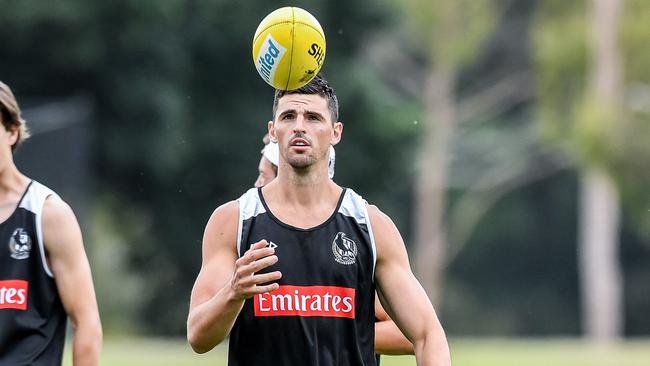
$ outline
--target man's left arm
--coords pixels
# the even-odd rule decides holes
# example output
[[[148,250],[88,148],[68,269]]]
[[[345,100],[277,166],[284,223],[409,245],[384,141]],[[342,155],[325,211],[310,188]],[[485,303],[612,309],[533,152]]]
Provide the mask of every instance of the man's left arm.
[[[394,322],[388,315],[382,306],[377,295],[375,295],[375,352],[379,354],[388,355],[399,355],[414,354],[413,346],[400,330]]]
[[[71,320],[74,332],[73,345],[73,365],[78,366],[91,366],[98,365],[101,350],[102,336],[102,330],[89,263],[84,248],[81,232],[75,216],[71,208],[57,196],[50,196],[45,202],[43,210],[43,239],[47,255],[48,262],[53,273],[59,295],[65,310]]]
[[[377,250],[377,260],[375,274],[379,296],[382,303],[388,313],[400,329],[413,344],[418,366],[447,366],[452,364],[448,345],[445,334],[432,305],[424,290],[412,273],[404,243],[396,227],[390,218],[374,206],[369,204],[368,208]]]

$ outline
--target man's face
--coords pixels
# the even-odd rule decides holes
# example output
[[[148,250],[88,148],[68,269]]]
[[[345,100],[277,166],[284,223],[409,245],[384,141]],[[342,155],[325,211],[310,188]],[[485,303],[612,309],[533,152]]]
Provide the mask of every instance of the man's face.
[[[278,141],[280,154],[289,165],[298,170],[305,170],[317,163],[321,163],[326,167],[329,147],[339,142],[343,128],[342,123],[338,122],[333,123],[326,99],[318,95],[294,94],[289,94],[279,98],[275,121],[269,123],[269,133],[272,138]]]

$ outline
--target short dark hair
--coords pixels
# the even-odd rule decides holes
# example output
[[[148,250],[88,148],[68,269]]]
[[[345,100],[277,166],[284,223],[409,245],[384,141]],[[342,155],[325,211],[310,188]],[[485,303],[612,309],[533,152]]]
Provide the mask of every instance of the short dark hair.
[[[327,80],[319,74],[314,77],[308,84],[297,89],[289,90],[276,90],[275,93],[273,105],[273,115],[274,121],[279,101],[280,98],[286,95],[295,94],[319,95],[326,99],[328,104],[328,108],[330,111],[332,118],[332,123],[338,122],[338,100],[333,89],[329,84]]]

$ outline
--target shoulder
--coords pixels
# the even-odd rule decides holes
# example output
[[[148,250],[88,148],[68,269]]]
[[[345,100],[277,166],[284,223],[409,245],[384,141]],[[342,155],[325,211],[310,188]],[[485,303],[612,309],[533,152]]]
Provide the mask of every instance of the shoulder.
[[[383,253],[394,253],[394,250],[402,250],[405,246],[399,230],[391,218],[386,214],[380,210],[377,206],[368,204],[367,207],[369,219],[371,223],[379,258],[381,258]]]
[[[394,226],[392,219],[375,205],[371,204],[367,204],[367,209],[369,218],[372,224],[374,229]]]
[[[240,204],[239,200],[232,200],[217,207],[212,213],[208,222],[208,225],[213,224],[223,223],[238,219],[239,215]]]
[[[76,224],[76,218],[72,209],[69,204],[65,202],[62,198],[55,194],[48,195],[43,204],[43,224],[45,230],[49,226],[58,227],[62,225],[66,226],[72,223]]]
[[[240,218],[244,218],[249,215],[260,210],[263,210],[258,190],[257,188],[250,188],[237,199],[224,203],[216,208],[211,215],[207,225],[206,230],[214,226],[231,225],[238,226],[238,222]]]
[[[231,220],[240,216],[240,211],[245,211],[250,208],[256,206],[259,201],[259,196],[257,188],[252,188],[248,190],[238,198],[225,203],[217,207],[212,214],[209,222],[225,220]]]
[[[350,188],[345,188],[345,191],[342,204],[339,210],[340,211],[349,216],[356,217],[359,222],[368,222],[371,226],[374,233],[375,239],[380,235],[381,231],[387,228],[393,228],[394,224],[390,217],[380,210],[376,205],[368,203],[363,197]]]
[[[238,200],[233,200],[219,206],[213,211],[206,225],[204,233],[204,242],[212,242],[216,240],[225,239],[226,241],[230,241],[236,238],[239,222],[239,208],[240,204]]]
[[[62,199],[56,193],[48,196],[43,204],[42,221],[43,243],[52,260],[55,260],[63,255],[67,255],[72,252],[78,252],[83,249],[81,229],[80,228],[75,215],[71,207]]]

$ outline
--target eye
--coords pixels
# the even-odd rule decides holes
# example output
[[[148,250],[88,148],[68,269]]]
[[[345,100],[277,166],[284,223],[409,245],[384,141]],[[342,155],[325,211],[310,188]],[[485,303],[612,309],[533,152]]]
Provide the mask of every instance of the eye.
[[[289,120],[293,119],[293,114],[291,113],[286,113],[281,116],[280,120]]]
[[[311,114],[307,115],[307,117],[308,120],[316,121],[320,121],[321,119],[319,115],[315,114]]]

